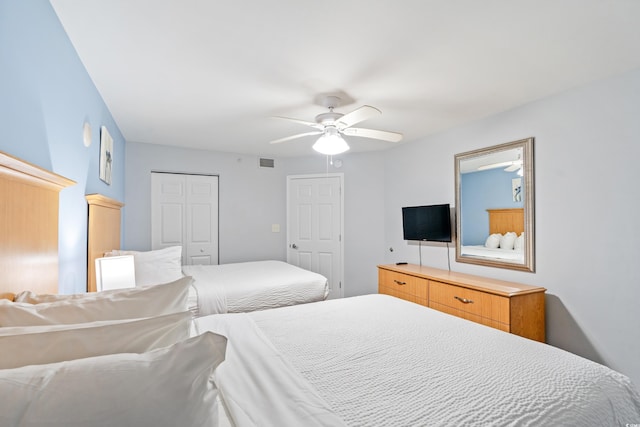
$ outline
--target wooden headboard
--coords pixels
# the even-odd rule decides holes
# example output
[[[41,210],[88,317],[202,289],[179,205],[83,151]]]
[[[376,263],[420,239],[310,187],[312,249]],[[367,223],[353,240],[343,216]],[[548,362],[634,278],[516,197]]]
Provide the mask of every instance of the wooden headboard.
[[[27,289],[37,293],[58,294],[58,239],[59,193],[63,188],[73,185],[73,181],[7,154],[0,151],[0,297],[13,299],[13,294]]]
[[[499,233],[502,234],[513,231],[520,235],[524,230],[524,208],[510,208],[508,209],[487,209],[489,216],[489,234]]]
[[[95,262],[96,258],[103,257],[105,252],[115,249],[120,249],[121,221],[121,208],[125,205],[118,201],[99,194],[85,195],[89,205],[88,221],[87,270],[87,291],[92,292],[96,291],[96,283]]]

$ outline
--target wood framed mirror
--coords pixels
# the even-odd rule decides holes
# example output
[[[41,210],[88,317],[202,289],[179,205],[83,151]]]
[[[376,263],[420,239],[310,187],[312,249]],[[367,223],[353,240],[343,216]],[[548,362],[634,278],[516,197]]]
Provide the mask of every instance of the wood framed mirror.
[[[534,182],[533,137],[455,155],[456,219],[457,217],[456,261],[467,263],[532,272],[535,272],[534,195]]]

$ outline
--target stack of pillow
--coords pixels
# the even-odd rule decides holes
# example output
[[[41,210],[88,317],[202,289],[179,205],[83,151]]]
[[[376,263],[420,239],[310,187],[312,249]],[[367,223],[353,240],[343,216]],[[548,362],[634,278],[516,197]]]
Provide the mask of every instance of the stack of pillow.
[[[178,425],[185,426],[214,425],[217,418],[216,388],[209,378],[215,367],[224,360],[227,339],[211,332],[189,339],[192,314],[185,309],[192,278],[182,277],[169,283],[79,295],[36,295],[30,292],[19,294],[14,301],[0,300],[0,396],[0,425],[86,426],[91,425],[135,426]]]
[[[485,247],[494,249],[498,248],[510,250],[524,250],[524,232],[522,232],[519,237],[516,232],[508,232],[504,234],[496,233],[489,235],[485,242]]]

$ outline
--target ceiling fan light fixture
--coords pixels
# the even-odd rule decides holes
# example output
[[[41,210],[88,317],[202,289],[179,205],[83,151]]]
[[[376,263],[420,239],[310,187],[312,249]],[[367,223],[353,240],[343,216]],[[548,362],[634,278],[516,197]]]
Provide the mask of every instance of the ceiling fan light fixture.
[[[364,128],[355,128],[354,125],[373,117],[381,114],[381,110],[368,105],[364,105],[346,114],[335,112],[334,108],[341,105],[341,99],[335,95],[324,96],[324,104],[330,111],[316,115],[315,122],[284,117],[280,118],[311,127],[314,131],[294,135],[270,141],[271,145],[289,141],[312,135],[321,135],[313,146],[313,150],[329,156],[342,153],[350,149],[342,135],[394,142],[400,142],[404,136],[400,133]]]
[[[329,155],[334,155],[343,153],[350,149],[350,148],[346,142],[335,129],[327,129],[323,135],[316,141],[312,148],[316,151],[322,154]]]

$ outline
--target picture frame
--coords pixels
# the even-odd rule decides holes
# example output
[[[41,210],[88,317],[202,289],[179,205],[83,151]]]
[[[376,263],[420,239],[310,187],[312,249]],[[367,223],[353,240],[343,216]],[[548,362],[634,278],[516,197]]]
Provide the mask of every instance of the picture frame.
[[[513,178],[512,181],[512,196],[513,202],[522,202],[522,179],[520,178]]]
[[[113,164],[113,140],[105,126],[101,126],[100,149],[100,160],[99,175],[100,179],[108,185],[111,185],[112,170]]]

